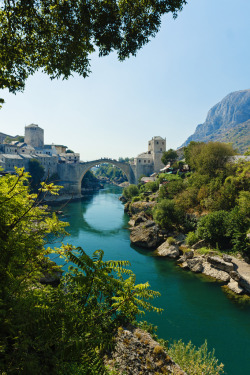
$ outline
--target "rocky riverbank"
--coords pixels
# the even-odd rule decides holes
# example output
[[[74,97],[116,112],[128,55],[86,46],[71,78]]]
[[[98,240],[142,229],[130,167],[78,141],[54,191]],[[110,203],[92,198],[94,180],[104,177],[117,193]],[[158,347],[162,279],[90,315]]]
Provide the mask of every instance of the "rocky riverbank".
[[[174,374],[177,375],[187,375],[172,359],[161,345],[154,340],[152,338],[150,334],[136,327],[131,327],[124,329],[120,327],[115,338],[115,347],[111,354],[106,358],[105,362],[108,368],[118,370],[119,374],[134,375]]]
[[[206,246],[205,241],[199,241],[191,247],[188,247],[185,242],[186,235],[180,233],[167,231],[163,230],[153,221],[148,213],[154,206],[156,202],[143,202],[139,201],[132,204],[125,203],[125,210],[131,217],[129,222],[130,228],[130,239],[132,244],[143,248],[152,250],[155,256],[169,257],[176,260],[179,265],[185,270],[189,270],[196,273],[200,273],[213,278],[222,282],[233,292],[237,294],[246,294],[250,295],[250,265],[238,256],[230,256],[226,254],[222,254],[216,251],[206,251],[203,253],[204,246]]]

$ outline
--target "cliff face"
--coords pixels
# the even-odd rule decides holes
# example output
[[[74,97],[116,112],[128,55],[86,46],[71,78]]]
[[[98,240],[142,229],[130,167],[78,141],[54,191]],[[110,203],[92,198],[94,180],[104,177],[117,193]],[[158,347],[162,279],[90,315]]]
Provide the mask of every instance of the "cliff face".
[[[203,124],[199,124],[196,129],[194,134],[190,136],[182,146],[186,146],[191,141],[202,141],[207,142],[211,141],[232,142],[234,147],[242,153],[247,150],[250,145],[250,89],[231,93],[210,109],[207,116],[206,120]]]

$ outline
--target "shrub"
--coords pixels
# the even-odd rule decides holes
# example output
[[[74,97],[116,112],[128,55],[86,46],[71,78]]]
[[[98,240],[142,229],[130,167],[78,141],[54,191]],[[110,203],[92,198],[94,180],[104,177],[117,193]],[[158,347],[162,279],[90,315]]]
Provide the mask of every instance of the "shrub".
[[[217,245],[221,248],[225,248],[229,246],[230,242],[228,238],[227,231],[227,226],[229,215],[227,211],[220,210],[222,211],[216,211],[209,214],[201,218],[198,224],[196,234],[199,239],[204,239],[208,243],[213,246]]]
[[[176,240],[172,237],[168,237],[167,240],[169,245],[172,245],[176,243]]]
[[[126,199],[130,200],[134,197],[139,195],[139,190],[137,186],[138,185],[134,185],[132,184],[128,186],[123,189],[123,195]]]
[[[158,223],[162,228],[171,229],[172,229],[179,226],[183,220],[184,216],[183,212],[176,206],[175,202],[171,200],[163,199],[157,204],[153,210],[153,217],[156,223]]]
[[[179,366],[190,375],[217,375],[224,374],[223,364],[218,364],[218,359],[215,358],[214,353],[214,349],[212,352],[208,352],[207,342],[200,346],[202,347],[196,348],[190,341],[187,345],[181,340],[174,342],[170,347],[168,353]]]
[[[136,196],[132,198],[132,203],[139,201],[140,201],[140,196]]]
[[[199,241],[198,234],[197,236],[196,232],[190,232],[187,234],[186,241],[187,245],[191,246]]]

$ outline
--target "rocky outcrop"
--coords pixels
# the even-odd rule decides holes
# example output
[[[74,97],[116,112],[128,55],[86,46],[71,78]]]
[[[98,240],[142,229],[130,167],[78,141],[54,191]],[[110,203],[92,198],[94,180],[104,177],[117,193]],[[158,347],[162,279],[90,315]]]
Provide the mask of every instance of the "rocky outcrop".
[[[208,262],[205,261],[203,264],[203,274],[207,275],[208,276],[212,277],[216,279],[224,282],[228,282],[230,279],[230,277],[228,273],[224,271],[217,268],[216,268]]]
[[[192,249],[192,251],[186,252],[178,259],[178,262],[183,269],[187,269],[192,271],[196,273],[202,273],[207,276],[214,278],[227,284],[228,288],[237,294],[247,293],[250,294],[250,265],[243,261],[233,257],[224,254],[222,258],[218,256],[203,256],[195,255],[195,253]]]
[[[229,283],[227,285],[228,288],[234,292],[234,293],[239,294],[243,293],[244,289],[239,286],[238,282],[231,278]]]
[[[247,150],[250,144],[249,136],[250,126],[250,90],[243,90],[231,93],[210,109],[205,122],[197,126],[194,134],[190,136],[182,146],[188,145],[190,141],[202,141],[207,142],[211,141],[232,142],[234,147],[243,152]]]
[[[171,258],[176,258],[180,255],[179,246],[175,244],[169,244],[168,240],[163,243],[155,250],[154,254],[158,256],[170,257]]]
[[[156,248],[162,241],[161,237],[159,235],[159,227],[153,221],[149,220],[146,221],[132,228],[131,229],[130,240],[132,244],[141,247],[151,249]]]
[[[221,258],[217,256],[213,256],[213,257],[208,256],[207,259],[208,262],[214,267],[220,270],[224,271],[228,273],[234,270],[234,267],[232,263],[231,262],[227,262],[225,261]]]
[[[153,340],[149,333],[137,328],[131,328],[127,329],[119,328],[118,333],[115,338],[115,347],[110,356],[106,359],[105,364],[112,369],[116,369],[118,374],[135,375],[176,374],[174,375],[187,375],[171,358],[167,353],[163,347],[158,344],[155,340]]]

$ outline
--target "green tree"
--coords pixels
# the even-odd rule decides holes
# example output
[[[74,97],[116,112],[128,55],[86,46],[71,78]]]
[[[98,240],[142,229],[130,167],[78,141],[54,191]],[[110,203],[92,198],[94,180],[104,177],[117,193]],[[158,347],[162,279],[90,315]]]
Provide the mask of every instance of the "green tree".
[[[161,159],[162,163],[166,165],[166,164],[174,162],[178,157],[178,156],[177,152],[172,149],[170,149],[164,152],[162,157]]]
[[[6,175],[0,179],[0,244],[1,248],[0,259],[0,346],[1,350],[0,373],[33,375],[34,374],[67,374],[100,375],[105,372],[102,362],[104,350],[112,345],[112,338],[118,327],[131,321],[145,310],[161,312],[146,300],[156,297],[158,293],[150,290],[148,283],[135,285],[135,275],[127,269],[128,261],[103,261],[103,251],[97,250],[91,258],[80,248],[76,248],[68,244],[53,250],[45,245],[52,240],[51,235],[58,236],[65,234],[66,223],[62,222],[43,205],[39,194],[30,194],[28,183],[29,175],[22,170],[16,170],[16,175]],[[62,257],[70,266],[57,287],[41,284],[40,279],[44,271],[53,273],[54,263],[49,260],[49,255]],[[51,184],[42,183],[40,192],[56,194],[59,188]]]
[[[8,88],[12,93],[23,89],[28,76],[41,69],[52,78],[62,77],[66,79],[75,72],[86,78],[90,71],[89,55],[98,49],[99,56],[108,55],[111,51],[116,51],[120,61],[132,55],[136,55],[137,51],[149,42],[150,38],[155,36],[161,26],[161,17],[167,13],[172,13],[175,18],[186,2],[185,0],[150,0],[146,2],[141,0],[128,1],[122,0],[118,2],[114,0],[102,1],[92,0],[88,1],[82,0],[18,0],[14,1],[0,0],[0,48],[1,52],[0,59],[0,88]]]
[[[231,156],[235,155],[235,151],[233,150],[232,145],[224,143],[216,142],[202,143],[190,142],[189,146],[185,150],[184,154],[185,154],[186,161],[191,168],[200,174],[206,174],[212,177],[216,176],[220,173],[226,174],[226,164]]]
[[[122,193],[125,198],[129,200],[130,200],[134,197],[138,195],[139,195],[139,190],[137,186],[138,185],[131,184],[130,185],[126,187],[123,189],[123,193]]]
[[[157,223],[163,228],[172,230],[170,229],[178,228],[183,221],[184,219],[184,215],[182,210],[177,206],[173,200],[165,199],[163,199],[154,207],[153,212],[153,218],[155,221]]]
[[[33,191],[37,192],[37,191],[39,187],[40,183],[44,176],[44,168],[40,162],[36,159],[34,158],[29,160],[29,165],[28,169],[31,177],[30,178],[30,185]]]

